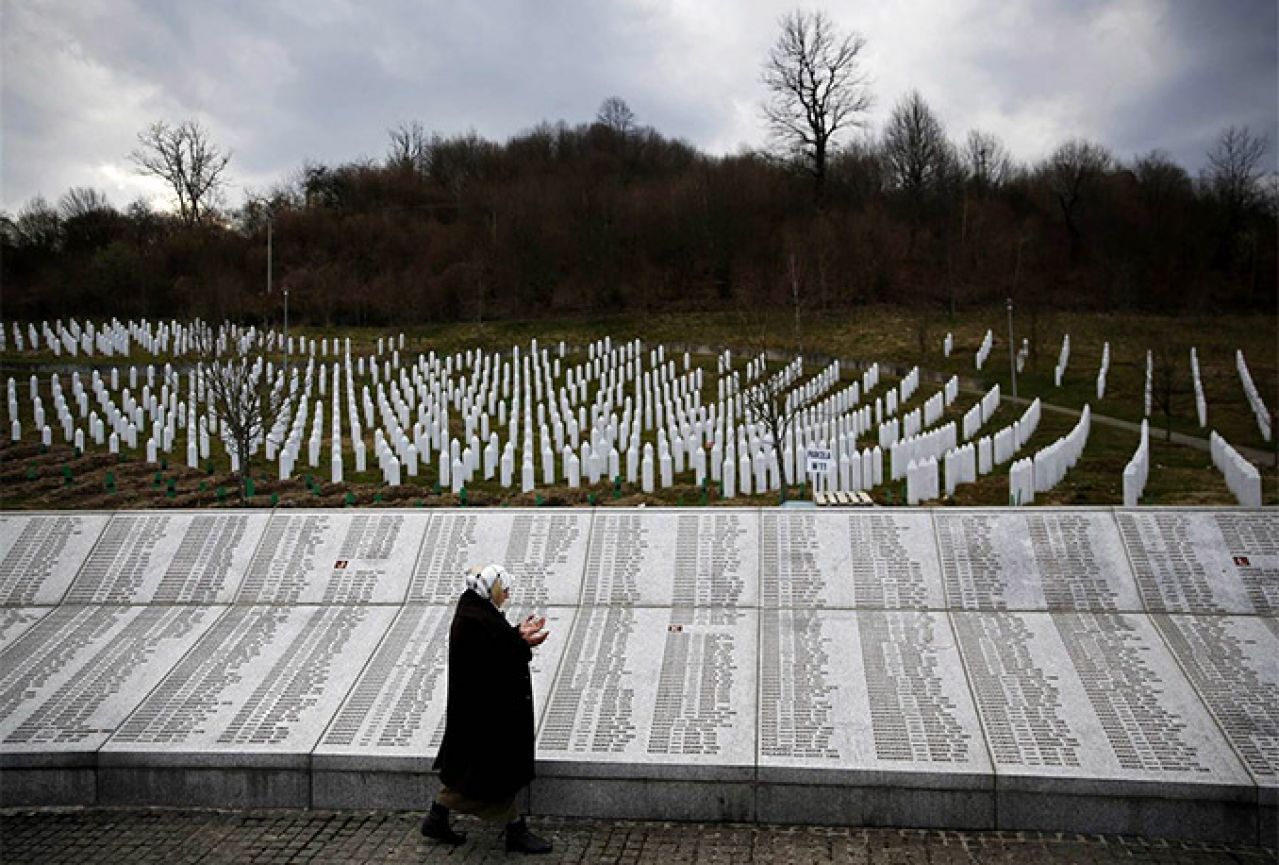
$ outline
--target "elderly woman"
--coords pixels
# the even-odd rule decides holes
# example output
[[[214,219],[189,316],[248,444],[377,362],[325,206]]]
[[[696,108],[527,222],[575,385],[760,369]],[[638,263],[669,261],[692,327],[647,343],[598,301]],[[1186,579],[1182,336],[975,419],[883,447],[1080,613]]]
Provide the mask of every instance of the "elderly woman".
[[[530,832],[515,806],[515,796],[534,776],[534,718],[530,670],[531,650],[546,640],[545,619],[528,616],[518,627],[509,624],[500,610],[508,597],[512,580],[500,565],[491,565],[468,575],[451,624],[449,639],[449,677],[445,732],[435,765],[443,784],[421,826],[423,836],[453,845],[464,843],[466,834],[453,831],[448,822],[453,810],[504,822],[505,850],[529,853],[550,853],[551,844]]]

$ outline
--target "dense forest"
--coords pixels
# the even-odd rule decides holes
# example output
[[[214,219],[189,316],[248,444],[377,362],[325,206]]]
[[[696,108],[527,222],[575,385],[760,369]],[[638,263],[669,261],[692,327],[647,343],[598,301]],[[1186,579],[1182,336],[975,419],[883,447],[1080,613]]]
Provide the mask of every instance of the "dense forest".
[[[1261,172],[1265,141],[1242,129],[1224,130],[1195,177],[1158,150],[1123,162],[1098,143],[1069,140],[1039,164],[1019,165],[996,137],[978,132],[951,142],[924,99],[912,92],[899,101],[884,129],[868,130],[831,152],[818,179],[800,157],[758,152],[716,157],[636,123],[622,100],[610,99],[591,124],[544,124],[502,142],[430,133],[414,122],[391,130],[386,158],[333,165],[306,164],[274,188],[249,196],[243,207],[160,212],[139,201],[122,213],[95,190],[72,188],[54,205],[39,197],[0,219],[4,318],[180,316],[194,315],[276,320],[287,287],[294,321],[350,325],[759,307],[837,310],[868,302],[909,304],[944,311],[1013,297],[1021,306],[1153,310],[1275,309],[1276,303],[1276,198]],[[273,293],[266,293],[270,220]]]

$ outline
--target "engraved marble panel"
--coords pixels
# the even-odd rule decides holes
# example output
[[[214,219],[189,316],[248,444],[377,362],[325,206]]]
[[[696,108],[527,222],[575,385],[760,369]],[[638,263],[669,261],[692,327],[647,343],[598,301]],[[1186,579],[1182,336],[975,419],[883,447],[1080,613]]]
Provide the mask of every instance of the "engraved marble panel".
[[[753,607],[758,603],[759,514],[756,510],[732,509],[651,509],[620,511],[599,509],[594,516],[581,599],[582,605],[621,605]]]
[[[752,767],[754,760],[754,717],[756,709],[756,611],[719,608],[640,608],[620,606],[581,608],[568,635],[558,674],[542,717],[537,754],[542,761],[595,764],[607,774],[611,765],[632,764],[632,773],[660,776],[662,766],[679,766],[710,771],[718,767]]]
[[[0,718],[6,718],[18,712],[35,694],[54,689],[77,672],[88,657],[92,656],[95,644],[112,637],[126,624],[134,610],[128,607],[93,607],[72,606],[55,608],[35,626],[6,646],[0,657]]]
[[[1144,509],[1117,511],[1116,518],[1129,553],[1142,600],[1151,612],[1279,614],[1279,515],[1271,510],[1186,510]]]
[[[429,518],[425,513],[389,510],[354,512],[333,511],[275,512],[268,523],[236,597],[236,604],[278,603],[323,603],[328,604],[403,603]]]
[[[98,603],[225,604],[231,602],[269,517],[264,513],[153,512],[113,515],[65,596],[68,603]]]
[[[998,776],[1161,783],[1168,789],[1177,784],[1248,784],[1247,775],[1151,624],[1144,615],[1067,613],[998,613],[952,613],[952,619]]]
[[[51,608],[47,607],[5,607],[0,609],[0,653],[4,649],[50,612]]]
[[[1064,510],[1036,509],[934,511],[942,574],[949,609],[956,610],[1011,610],[1138,611],[1142,609],[1128,562],[1110,510]]]
[[[526,797],[541,813],[1090,831],[1251,840],[1273,836],[1279,776],[1279,519],[1266,509],[835,510],[604,508],[581,509],[162,512],[0,515],[0,797],[6,805],[53,803],[412,807],[435,789],[429,770],[443,732],[448,626],[466,566],[502,561],[516,578],[508,621],[534,610],[549,615],[552,634],[533,660],[539,778]]]
[[[1267,617],[1206,616],[1155,614],[1152,619],[1193,685],[1260,786],[1279,788],[1279,619]]]
[[[760,611],[759,765],[761,779],[801,782],[834,772],[990,775],[991,768],[951,627],[945,613],[920,611],[829,611],[798,609]]]
[[[42,514],[0,514],[0,605],[13,606],[58,604],[109,519],[107,514],[66,512]]]
[[[10,646],[0,661],[0,754],[96,750],[148,693],[225,611],[225,607],[193,606],[139,607],[59,607]]]
[[[306,755],[312,749],[397,612],[395,607],[353,606],[240,607],[231,608],[122,724],[100,752],[113,765],[147,761],[138,756],[150,754],[157,765],[190,758],[183,755]]]
[[[409,604],[402,609],[329,726],[315,751],[318,768],[325,764],[321,758],[341,755],[386,758],[414,757],[433,761],[442,740],[447,696],[448,633],[454,611],[453,606]],[[550,637],[534,651],[531,665],[535,712],[542,713],[576,611],[572,608],[554,607],[538,611],[546,616]],[[530,609],[512,607],[506,618],[514,624],[534,611]],[[342,764],[350,769],[350,760]]]
[[[409,599],[415,602],[450,604],[464,586],[463,576],[468,568],[500,563],[509,571],[521,596],[538,605],[572,605],[578,603],[592,514],[582,510],[503,510],[478,512],[473,510],[434,511],[414,572]]]
[[[791,511],[767,510],[760,515],[760,604],[765,608],[859,608],[884,609],[945,608],[931,515],[927,512],[890,510],[864,511]]]

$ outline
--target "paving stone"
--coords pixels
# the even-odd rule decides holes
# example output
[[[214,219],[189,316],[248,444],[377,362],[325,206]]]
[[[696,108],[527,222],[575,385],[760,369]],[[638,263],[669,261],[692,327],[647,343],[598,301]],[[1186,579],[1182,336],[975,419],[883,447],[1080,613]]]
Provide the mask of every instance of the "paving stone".
[[[1275,848],[1104,835],[1025,832],[970,832],[764,825],[617,821],[534,817],[533,828],[555,842],[555,853],[537,860],[552,865],[571,863],[614,863],[618,865],[740,865],[745,862],[766,865],[918,865],[1082,863],[1140,863],[1144,865],[1268,865],[1277,861]],[[489,863],[510,861],[495,825],[464,817],[455,822],[471,836],[466,845],[456,849],[425,842],[418,833],[420,815],[412,812],[248,811],[72,808],[0,810],[0,859],[5,865],[79,863],[146,865],[153,863],[396,863]]]

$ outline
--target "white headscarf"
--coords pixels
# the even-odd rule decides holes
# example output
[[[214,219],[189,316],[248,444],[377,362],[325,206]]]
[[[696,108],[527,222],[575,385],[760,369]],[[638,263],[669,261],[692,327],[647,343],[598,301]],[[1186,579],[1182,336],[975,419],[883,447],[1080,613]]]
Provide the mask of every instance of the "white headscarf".
[[[500,581],[503,587],[509,592],[511,584],[511,579],[507,571],[501,565],[491,564],[480,570],[471,569],[465,576],[467,590],[471,591],[485,599],[491,600],[492,588]]]

